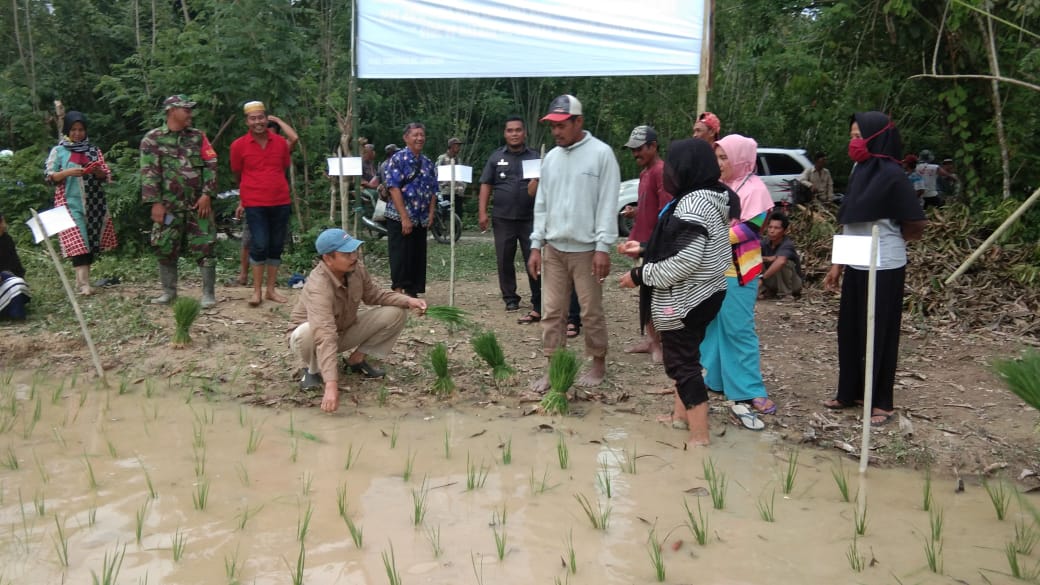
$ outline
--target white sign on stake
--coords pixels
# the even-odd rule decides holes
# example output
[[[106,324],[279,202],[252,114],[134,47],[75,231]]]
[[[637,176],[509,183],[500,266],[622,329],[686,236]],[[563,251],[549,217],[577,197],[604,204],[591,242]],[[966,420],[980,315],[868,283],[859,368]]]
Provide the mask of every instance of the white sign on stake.
[[[455,181],[468,184],[472,182],[472,167],[461,165],[455,165]],[[437,167],[438,178],[438,182],[442,182],[447,183],[452,181],[452,165],[443,165]]]
[[[870,266],[871,236],[865,236],[835,235],[833,241],[831,262],[834,264],[860,266]],[[881,263],[880,246],[877,253],[877,265]]]
[[[327,159],[328,169],[329,176],[357,176],[362,175],[362,159],[359,157],[347,157],[341,158],[331,157]]]
[[[76,228],[76,225],[66,206],[60,206],[38,214],[40,221],[43,225],[46,235],[41,231],[35,220],[29,219],[25,223],[32,231],[35,243],[41,243],[44,238],[57,234],[68,229]]]
[[[540,179],[540,173],[541,159],[522,160],[523,174],[523,179]]]

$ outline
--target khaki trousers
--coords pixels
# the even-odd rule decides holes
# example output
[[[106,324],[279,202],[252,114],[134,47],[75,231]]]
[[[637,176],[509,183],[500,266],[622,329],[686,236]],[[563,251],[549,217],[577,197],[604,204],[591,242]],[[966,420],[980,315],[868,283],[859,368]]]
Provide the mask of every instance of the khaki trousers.
[[[406,322],[408,310],[400,307],[387,306],[371,307],[359,313],[356,322],[348,329],[340,334],[336,350],[341,353],[357,348],[361,353],[384,359],[390,352]],[[310,373],[320,373],[316,352],[313,333],[309,323],[303,323],[293,330],[289,340],[290,350],[307,366]]]
[[[556,348],[566,345],[566,332],[567,316],[572,288],[576,292],[581,308],[581,314],[587,355],[596,358],[605,358],[608,347],[608,337],[603,305],[602,285],[592,273],[593,252],[562,252],[548,245],[542,247],[542,299],[543,355],[550,357]]]
[[[787,261],[779,272],[767,279],[762,279],[763,288],[769,293],[779,297],[801,293],[803,284],[802,280],[795,269],[793,261]]]

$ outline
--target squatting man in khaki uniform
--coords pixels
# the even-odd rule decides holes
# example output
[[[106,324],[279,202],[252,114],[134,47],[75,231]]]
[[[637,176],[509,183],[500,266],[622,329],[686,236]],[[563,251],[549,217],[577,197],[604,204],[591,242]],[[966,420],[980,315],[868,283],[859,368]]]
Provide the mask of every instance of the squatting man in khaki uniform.
[[[346,361],[348,371],[361,374],[369,378],[382,378],[386,372],[366,362],[368,354],[384,359],[390,352],[406,322],[408,309],[416,309],[423,315],[427,307],[425,300],[381,288],[373,282],[359,257],[358,248],[364,243],[341,229],[327,229],[318,236],[315,246],[322,259],[308,277],[290,317],[289,338],[290,348],[306,367],[300,378],[301,390],[325,386],[321,409],[329,413],[337,410],[339,402],[337,354],[353,349]],[[372,307],[362,312],[358,311],[361,302]]]

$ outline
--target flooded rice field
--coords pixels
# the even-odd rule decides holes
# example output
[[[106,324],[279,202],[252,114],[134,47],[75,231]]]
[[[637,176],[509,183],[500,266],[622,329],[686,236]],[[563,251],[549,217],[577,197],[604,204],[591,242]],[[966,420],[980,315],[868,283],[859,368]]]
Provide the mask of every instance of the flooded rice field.
[[[609,413],[592,406],[579,417],[524,416],[506,407],[401,409],[371,406],[327,416],[314,409],[275,410],[207,400],[190,380],[180,377],[99,388],[89,379],[49,380],[29,372],[7,372],[0,380],[0,584],[86,583],[161,584],[235,583],[278,584],[553,584],[708,583],[715,584],[956,583],[1013,583],[1011,557],[1025,578],[1037,571],[1039,529],[1011,483],[966,481],[961,493],[955,479],[871,468],[864,479],[855,462],[838,452],[780,447],[771,434],[714,429],[711,448],[683,450],[683,433],[634,415]]]

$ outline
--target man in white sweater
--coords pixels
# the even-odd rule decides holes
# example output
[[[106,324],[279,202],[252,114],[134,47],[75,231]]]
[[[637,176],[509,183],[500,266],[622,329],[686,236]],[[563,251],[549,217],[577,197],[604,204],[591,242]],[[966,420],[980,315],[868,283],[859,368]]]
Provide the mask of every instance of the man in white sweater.
[[[557,146],[548,153],[542,163],[534,210],[534,219],[528,268],[532,277],[542,281],[542,301],[543,353],[547,359],[566,341],[566,315],[572,288],[576,291],[581,307],[585,333],[586,352],[592,359],[591,367],[576,381],[579,386],[596,386],[604,380],[608,338],[602,299],[602,286],[610,271],[610,252],[617,237],[617,207],[620,177],[619,168],[612,149],[583,129],[582,104],[573,95],[561,95],[554,99],[542,121],[548,121]],[[548,374],[531,384],[534,390],[543,392],[549,388]]]

